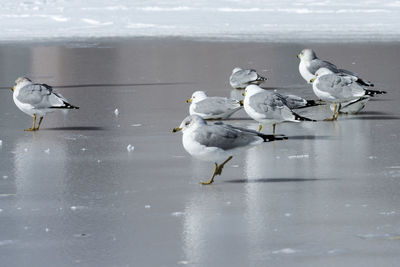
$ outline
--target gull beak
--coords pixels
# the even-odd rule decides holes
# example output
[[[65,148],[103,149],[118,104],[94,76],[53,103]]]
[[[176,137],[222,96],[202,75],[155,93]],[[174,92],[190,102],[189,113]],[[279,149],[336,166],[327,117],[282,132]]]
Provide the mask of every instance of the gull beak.
[[[297,54],[297,58],[300,58],[300,54]]]
[[[16,89],[13,87],[10,89],[11,91],[12,92]]]
[[[242,94],[242,96],[245,96],[246,94],[245,90]]]
[[[317,79],[315,77],[311,79],[310,82],[311,83],[312,83]]]
[[[192,103],[192,98],[190,98],[185,102],[189,103]]]
[[[177,127],[172,130],[173,133],[178,132],[182,130],[182,128]]]

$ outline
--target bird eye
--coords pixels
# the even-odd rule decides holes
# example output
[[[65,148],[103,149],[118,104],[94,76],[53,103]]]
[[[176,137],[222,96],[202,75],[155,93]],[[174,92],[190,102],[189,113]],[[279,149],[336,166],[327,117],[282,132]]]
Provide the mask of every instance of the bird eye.
[[[188,122],[185,123],[186,126],[190,124],[189,120]]]

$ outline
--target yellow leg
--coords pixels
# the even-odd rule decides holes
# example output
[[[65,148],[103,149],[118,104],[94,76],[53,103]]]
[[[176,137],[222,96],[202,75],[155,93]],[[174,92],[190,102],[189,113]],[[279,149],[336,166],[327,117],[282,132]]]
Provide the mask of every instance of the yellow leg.
[[[261,132],[262,128],[262,125],[260,123],[258,130],[258,132]]]
[[[212,184],[216,175],[220,175],[222,174],[222,170],[225,164],[233,158],[231,155],[230,157],[221,164],[219,166],[216,162],[215,165],[214,171],[212,175],[212,176],[209,181],[205,182],[199,182],[203,185],[207,185]]]
[[[335,120],[337,120],[340,112],[341,107],[341,103],[339,103],[336,113]]]
[[[25,129],[25,131],[36,131],[35,125],[36,123],[36,114],[34,114],[33,117],[33,124],[32,128]]]
[[[275,123],[271,126],[273,126],[273,135],[275,135],[275,133],[276,123]]]
[[[35,129],[38,130],[39,130],[41,123],[43,119],[43,115],[42,117],[40,117],[37,128]]]
[[[334,107],[333,116],[330,118],[324,119],[324,121],[333,121],[337,119],[336,115],[337,109],[337,105],[335,102]]]

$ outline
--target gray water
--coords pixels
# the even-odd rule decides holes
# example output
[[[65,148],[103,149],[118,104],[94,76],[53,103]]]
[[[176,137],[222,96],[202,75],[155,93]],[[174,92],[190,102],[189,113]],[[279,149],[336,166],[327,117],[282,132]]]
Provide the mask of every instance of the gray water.
[[[296,54],[304,47],[300,44],[280,45],[272,44],[214,43],[167,40],[133,40],[128,42],[95,44],[77,43],[59,44],[9,45],[0,47],[0,102],[0,248],[1,266],[311,266],[397,266],[400,259],[400,215],[399,108],[398,44],[312,45],[320,55],[375,82],[377,88],[389,93],[369,102],[365,110],[354,116],[341,116],[337,122],[312,122],[278,125],[277,132],[288,135],[289,140],[259,145],[233,158],[212,186],[202,186],[198,183],[209,178],[214,165],[190,157],[183,149],[180,134],[172,134],[169,130],[179,125],[188,112],[186,100],[194,90],[205,90],[211,95],[229,95],[228,77],[233,66],[254,67],[270,78],[266,86],[312,98],[311,90],[298,74]],[[66,114],[59,112],[47,115],[38,133],[24,132],[31,124],[31,119],[16,108],[8,88],[22,73],[37,81],[52,84],[73,104],[82,107]],[[258,125],[240,111],[227,123],[256,129]],[[300,111],[302,115],[321,120],[331,114],[326,106]],[[135,147],[133,151],[126,150],[129,144]]]

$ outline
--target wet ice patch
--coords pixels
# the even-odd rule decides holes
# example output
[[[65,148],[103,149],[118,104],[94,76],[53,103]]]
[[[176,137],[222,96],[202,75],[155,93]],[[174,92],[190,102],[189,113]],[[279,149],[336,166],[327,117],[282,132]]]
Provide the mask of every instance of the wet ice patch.
[[[15,241],[13,240],[0,240],[0,246],[9,245],[15,243]]]
[[[82,210],[88,207],[82,206],[72,206],[69,208],[73,211]]]
[[[128,152],[133,152],[135,148],[133,145],[129,144],[128,145],[126,148]]]
[[[383,212],[378,213],[381,215],[388,216],[394,215],[397,213],[394,211],[387,211]]]
[[[309,158],[309,155],[308,154],[305,154],[301,155],[293,155],[287,157],[290,159],[300,159]]]
[[[370,233],[366,234],[360,234],[356,236],[362,239],[369,240],[379,239],[377,240],[381,239],[379,240],[385,239],[389,239],[390,237],[390,235],[386,233],[381,233],[377,234],[373,233]]]
[[[175,217],[180,217],[184,215],[186,213],[182,212],[174,212],[170,214]]]
[[[298,252],[299,251],[291,248],[283,248],[283,249],[272,251],[272,254],[293,254]]]

